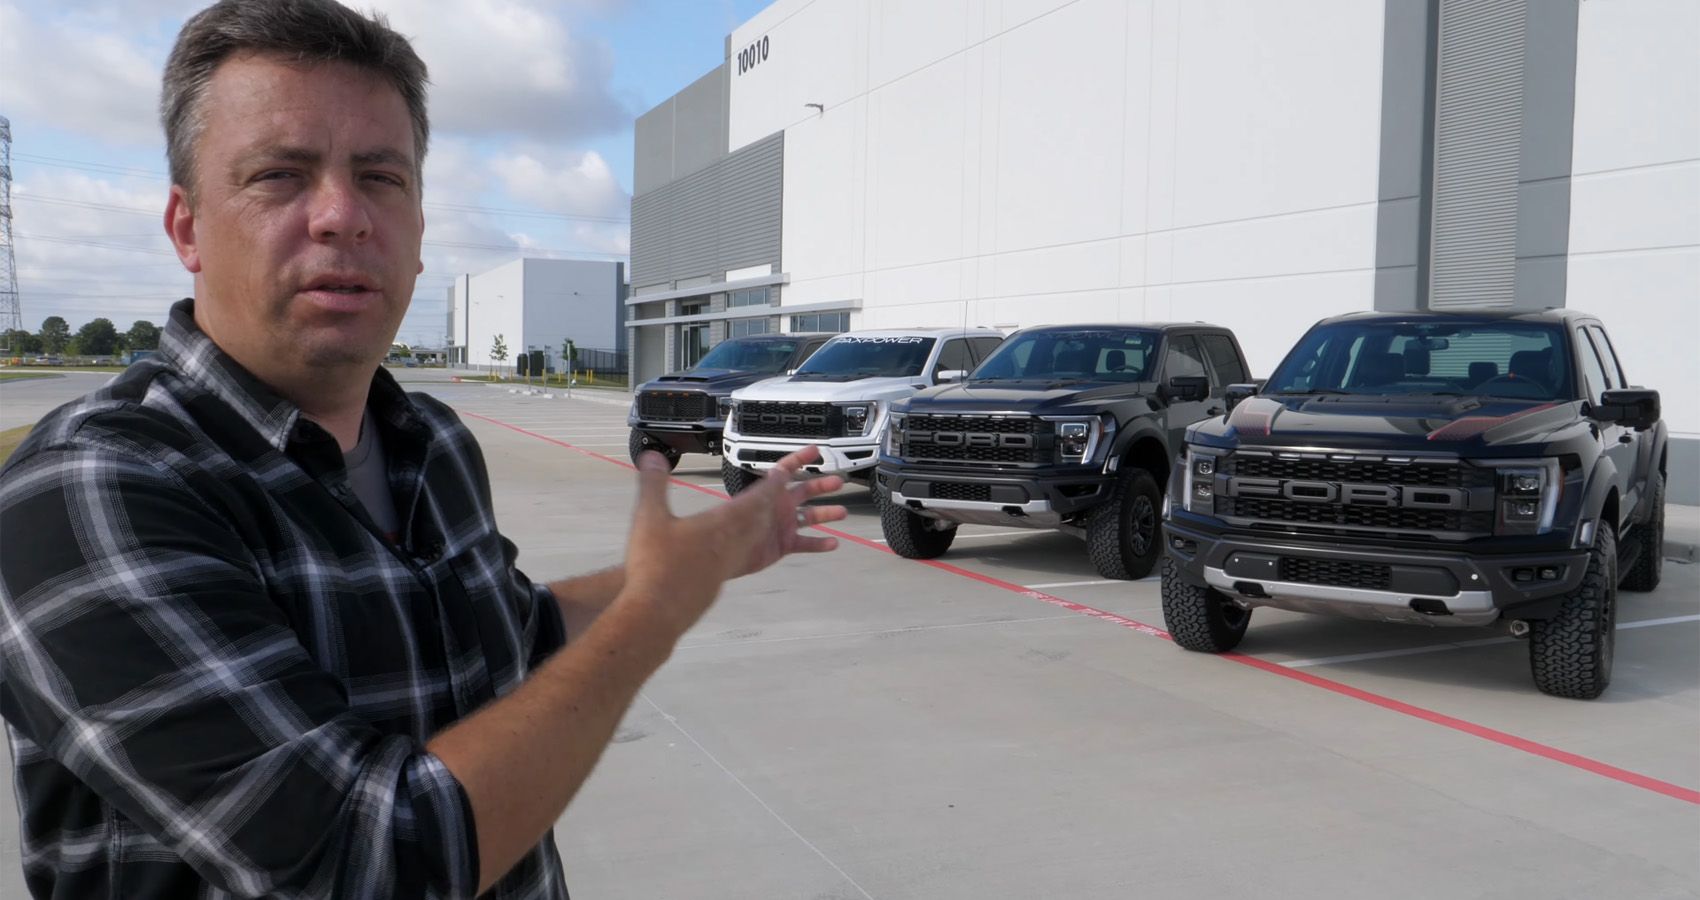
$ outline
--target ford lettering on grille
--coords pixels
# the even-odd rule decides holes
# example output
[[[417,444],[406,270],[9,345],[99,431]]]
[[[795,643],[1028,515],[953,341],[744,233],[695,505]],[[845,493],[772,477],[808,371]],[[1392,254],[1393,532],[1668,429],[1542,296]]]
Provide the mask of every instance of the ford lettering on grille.
[[[1423,486],[1403,486],[1241,477],[1227,479],[1227,494],[1231,496],[1281,498],[1295,502],[1413,508],[1417,509],[1464,510],[1470,508],[1470,491],[1466,489]]]
[[[827,416],[811,414],[795,414],[761,413],[757,418],[760,423],[767,425],[804,425],[825,426]]]
[[[1029,449],[1035,446],[1034,435],[1022,434],[946,431],[923,431],[915,430],[908,432],[908,440],[917,443],[929,443],[940,446],[955,447]]]

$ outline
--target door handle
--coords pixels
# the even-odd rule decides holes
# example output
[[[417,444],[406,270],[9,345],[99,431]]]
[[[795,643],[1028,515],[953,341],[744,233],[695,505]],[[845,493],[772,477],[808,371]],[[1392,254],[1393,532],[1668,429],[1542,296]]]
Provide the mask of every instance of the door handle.
[[[1633,437],[1629,434],[1625,433],[1620,435],[1617,441],[1622,444],[1629,444],[1633,442]]]
[[[1211,407],[1206,410],[1208,416],[1215,416],[1224,414],[1225,410],[1221,407]]]

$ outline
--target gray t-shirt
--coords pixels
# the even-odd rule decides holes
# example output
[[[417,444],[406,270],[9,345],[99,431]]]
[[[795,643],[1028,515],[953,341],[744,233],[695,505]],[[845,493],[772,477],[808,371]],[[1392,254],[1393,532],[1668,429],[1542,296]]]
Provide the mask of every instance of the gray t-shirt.
[[[370,415],[362,418],[360,436],[355,447],[343,455],[351,487],[374,522],[392,543],[400,539],[399,519],[389,484],[379,429],[370,423]]]

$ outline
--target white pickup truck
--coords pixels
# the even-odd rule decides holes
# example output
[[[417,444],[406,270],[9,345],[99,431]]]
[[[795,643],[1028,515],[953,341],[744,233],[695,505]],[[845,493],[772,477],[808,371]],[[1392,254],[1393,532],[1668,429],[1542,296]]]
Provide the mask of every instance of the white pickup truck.
[[[749,486],[782,457],[812,443],[821,449],[821,460],[805,468],[808,474],[836,474],[858,480],[868,480],[877,464],[879,444],[891,405],[937,383],[961,377],[1000,344],[1005,335],[995,329],[958,327],[874,330],[842,334],[832,339],[789,376],[762,381],[734,392],[724,434],[722,476],[727,493],[735,494]]]

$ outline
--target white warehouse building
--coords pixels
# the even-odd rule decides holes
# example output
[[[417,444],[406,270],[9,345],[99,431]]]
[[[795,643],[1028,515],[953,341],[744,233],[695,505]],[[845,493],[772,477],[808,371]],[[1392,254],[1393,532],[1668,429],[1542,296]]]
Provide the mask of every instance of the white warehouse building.
[[[637,121],[628,330],[635,381],[687,365],[724,336],[757,331],[970,324],[1010,328],[1073,321],[1203,320],[1233,328],[1260,377],[1317,318],[1357,310],[1584,308],[1606,319],[1633,382],[1661,390],[1671,431],[1671,501],[1700,502],[1700,66],[1700,4],[1682,0],[1002,0],[779,0],[729,35],[724,63]]]
[[[450,365],[515,367],[519,354],[532,349],[544,351],[551,366],[559,364],[564,340],[571,338],[579,348],[619,353],[625,350],[624,324],[626,291],[625,264],[617,262],[521,258],[480,274],[461,275],[448,289],[447,335]],[[501,335],[508,352],[505,363],[491,358],[496,335]]]

